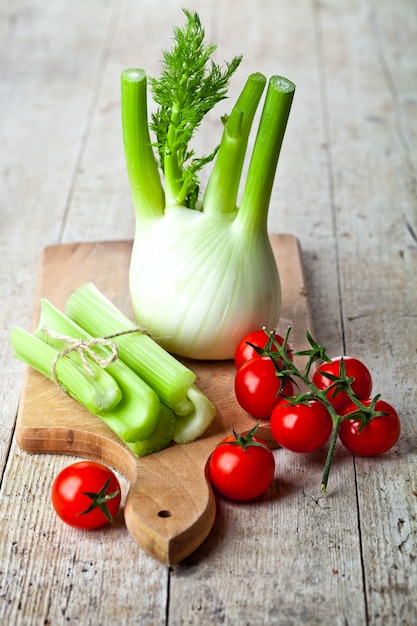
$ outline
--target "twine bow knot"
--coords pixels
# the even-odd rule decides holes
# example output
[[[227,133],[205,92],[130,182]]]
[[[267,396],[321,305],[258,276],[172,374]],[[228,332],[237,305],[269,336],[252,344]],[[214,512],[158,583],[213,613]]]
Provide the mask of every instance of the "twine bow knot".
[[[58,379],[56,369],[59,359],[74,351],[79,354],[83,365],[89,376],[93,377],[94,373],[88,361],[88,357],[94,362],[102,368],[106,368],[118,358],[119,352],[118,347],[113,339],[120,336],[138,332],[147,333],[147,331],[139,327],[135,327],[131,329],[118,332],[106,336],[84,340],[78,339],[57,332],[43,326],[42,332],[54,339],[61,341],[66,347],[56,355],[51,365],[52,376],[56,384],[64,388]],[[110,354],[106,357],[100,356],[94,349],[95,346],[102,346],[110,348]]]
[[[106,368],[118,358],[118,346],[111,340],[117,335],[110,335],[105,337],[95,338],[88,340],[82,340],[58,333],[48,328],[42,328],[42,331],[50,337],[61,341],[66,347],[56,355],[51,365],[52,373],[56,383],[57,381],[56,366],[59,359],[74,351],[79,354],[83,365],[89,376],[93,377],[94,373],[88,361],[87,356],[102,368]],[[110,348],[110,356],[103,358],[97,352],[92,349],[97,345],[106,346]]]

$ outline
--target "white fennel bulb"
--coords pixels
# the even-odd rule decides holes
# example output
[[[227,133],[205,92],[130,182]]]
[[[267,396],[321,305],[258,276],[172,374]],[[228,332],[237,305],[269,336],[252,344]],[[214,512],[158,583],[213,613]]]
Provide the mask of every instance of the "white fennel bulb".
[[[279,318],[281,298],[279,275],[267,234],[259,231],[252,233],[243,230],[232,214],[225,215],[207,214],[181,207],[173,207],[166,211],[165,215],[148,223],[142,228],[140,224],[136,231],[130,269],[130,290],[134,313],[139,323],[149,330],[157,341],[169,351],[187,357],[199,359],[232,359],[237,342],[248,332],[261,326],[275,327]]]

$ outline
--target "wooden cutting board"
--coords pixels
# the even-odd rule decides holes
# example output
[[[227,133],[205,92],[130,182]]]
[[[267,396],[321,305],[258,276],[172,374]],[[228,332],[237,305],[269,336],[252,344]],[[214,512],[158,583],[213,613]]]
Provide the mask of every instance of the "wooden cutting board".
[[[198,385],[214,403],[217,411],[215,420],[203,437],[190,444],[176,445],[143,458],[138,458],[97,418],[64,394],[57,386],[29,367],[25,372],[17,422],[16,439],[21,448],[27,452],[69,454],[101,461],[115,468],[127,477],[130,487],[126,500],[124,515],[128,531],[139,546],[154,558],[167,565],[175,564],[193,552],[208,535],[214,522],[216,507],[214,494],[206,478],[206,464],[212,450],[223,437],[230,434],[232,424],[237,432],[246,432],[257,422],[238,406],[234,393],[234,365],[232,361],[199,362],[188,360],[187,365],[196,373]],[[45,248],[40,263],[33,328],[38,324],[40,298],[45,297],[63,311],[69,293],[90,280],[133,320],[128,290],[128,272],[132,241],[118,241],[58,245]],[[292,236],[283,234],[270,236],[280,273],[282,290],[282,312],[279,330],[284,333],[288,325],[292,325],[291,344],[296,351],[307,347],[306,330],[313,332],[298,240]],[[262,422],[257,433],[275,447],[267,422]]]

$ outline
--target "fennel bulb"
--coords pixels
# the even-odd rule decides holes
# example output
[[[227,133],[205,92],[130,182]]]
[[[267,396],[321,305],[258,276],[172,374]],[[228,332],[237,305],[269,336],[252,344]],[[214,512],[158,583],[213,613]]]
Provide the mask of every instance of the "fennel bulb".
[[[281,301],[279,276],[267,233],[267,216],[276,168],[295,89],[294,84],[286,78],[274,76],[270,79],[240,204],[237,199],[248,140],[254,117],[266,84],[266,77],[259,73],[250,75],[230,114],[222,118],[224,129],[220,145],[208,156],[197,159],[187,145],[193,132],[209,108],[225,97],[225,85],[240,62],[240,57],[235,58],[224,73],[209,59],[214,47],[204,45],[202,28],[197,14],[184,11],[188,20],[185,30],[175,29],[176,45],[171,52],[164,54],[165,66],[160,80],[151,79],[153,93],[159,108],[149,125],[147,111],[147,77],[144,70],[135,68],[123,71],[121,79],[123,135],[127,168],[136,213],[136,227],[129,274],[129,288],[135,318],[165,349],[178,355],[196,359],[232,359],[238,340],[257,327],[276,327],[279,318]],[[199,191],[197,171],[212,160],[213,166],[202,200],[198,201]],[[157,140],[152,144],[150,130],[155,133]]]
[[[135,236],[129,275],[131,298],[135,316],[168,351],[192,358],[217,359],[230,359],[240,338],[258,326],[276,327],[280,310],[280,289],[279,276],[266,231],[251,231],[240,227],[233,215],[207,214],[181,207],[171,207],[163,216],[143,225],[139,222]]]

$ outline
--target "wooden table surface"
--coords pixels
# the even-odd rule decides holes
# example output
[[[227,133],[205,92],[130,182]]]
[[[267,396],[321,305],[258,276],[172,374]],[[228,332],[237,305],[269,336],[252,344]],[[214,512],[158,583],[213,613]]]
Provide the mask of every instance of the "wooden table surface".
[[[3,0],[0,15],[0,167],[0,281],[3,296],[0,301],[0,622],[13,625],[166,625],[192,624],[390,626],[417,623],[417,375],[417,4],[412,0],[238,0],[196,0],[190,5],[178,0],[8,0]],[[141,66],[151,75],[159,74],[161,51],[171,46],[172,25],[183,24],[182,5],[198,11],[220,62],[242,52],[245,59],[230,88],[232,101],[249,73],[282,74],[296,82],[297,89],[276,177],[269,219],[269,231],[295,234],[300,241],[316,337],[334,355],[345,353],[362,358],[373,374],[375,390],[396,407],[402,419],[402,436],[393,450],[378,459],[354,458],[339,446],[326,495],[319,493],[320,478],[326,449],[308,456],[275,451],[277,466],[275,486],[257,503],[237,505],[219,498],[215,528],[195,553],[170,569],[143,553],[129,536],[121,514],[114,527],[88,533],[63,526],[50,507],[50,487],[57,472],[77,458],[57,455],[31,455],[16,446],[14,431],[24,366],[13,359],[8,337],[12,326],[30,327],[39,257],[45,246],[60,243],[132,239],[134,218],[121,137],[119,79],[124,68]],[[211,147],[211,133],[202,129],[197,143]]]

